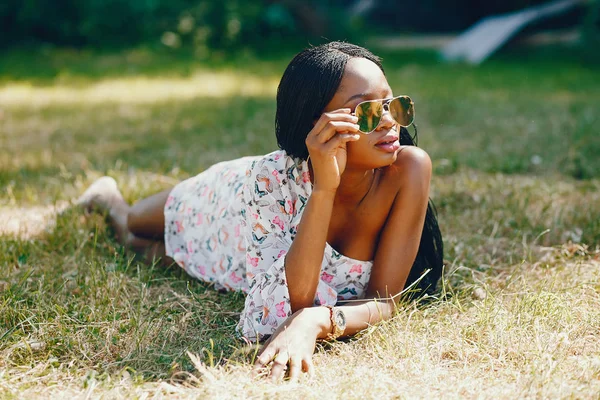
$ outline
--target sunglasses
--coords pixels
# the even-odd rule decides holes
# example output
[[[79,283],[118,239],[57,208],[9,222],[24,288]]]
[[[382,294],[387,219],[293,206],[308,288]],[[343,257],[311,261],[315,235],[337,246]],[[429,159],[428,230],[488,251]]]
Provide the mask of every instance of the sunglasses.
[[[403,127],[408,127],[414,122],[414,103],[410,97],[405,95],[401,95],[390,99],[371,100],[362,102],[357,105],[353,115],[358,117],[358,122],[360,133],[368,134],[374,131],[379,125],[385,111],[389,111],[391,116],[397,124]]]

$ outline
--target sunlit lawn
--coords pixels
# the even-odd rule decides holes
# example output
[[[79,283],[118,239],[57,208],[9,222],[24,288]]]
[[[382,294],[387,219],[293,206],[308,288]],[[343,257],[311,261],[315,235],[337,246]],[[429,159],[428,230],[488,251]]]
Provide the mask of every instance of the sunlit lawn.
[[[49,391],[66,396],[242,396],[319,397],[326,391],[337,397],[565,397],[584,398],[600,394],[600,113],[600,67],[583,63],[577,54],[559,48],[541,51],[510,49],[480,67],[438,64],[433,54],[421,52],[384,53],[384,65],[394,93],[411,95],[416,103],[419,143],[433,158],[435,173],[432,190],[446,244],[447,273],[442,286],[447,300],[435,300],[426,306],[405,305],[395,318],[346,343],[336,344],[316,355],[317,375],[298,384],[276,386],[248,377],[249,366],[233,333],[244,298],[238,294],[221,294],[175,270],[162,270],[135,262],[116,245],[101,216],[86,216],[65,206],[99,175],[115,176],[129,202],[153,193],[199,172],[217,161],[268,152],[276,148],[273,128],[276,84],[295,48],[288,54],[266,59],[246,54],[207,63],[184,56],[139,50],[101,54],[55,50],[37,54],[11,52],[0,58],[0,188],[0,267],[0,394],[10,397],[46,396]],[[54,219],[54,209],[65,210]]]

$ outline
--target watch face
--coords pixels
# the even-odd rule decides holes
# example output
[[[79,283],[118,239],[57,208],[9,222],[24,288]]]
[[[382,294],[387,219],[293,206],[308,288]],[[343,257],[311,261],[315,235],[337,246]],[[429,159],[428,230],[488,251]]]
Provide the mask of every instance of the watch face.
[[[344,314],[341,310],[337,309],[339,310],[335,310],[334,318],[336,323],[341,330],[344,330],[346,326],[346,319]]]

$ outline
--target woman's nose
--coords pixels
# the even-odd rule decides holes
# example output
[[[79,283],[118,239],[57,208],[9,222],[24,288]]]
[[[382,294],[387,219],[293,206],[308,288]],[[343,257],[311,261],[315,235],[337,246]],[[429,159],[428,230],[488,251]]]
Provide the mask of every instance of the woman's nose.
[[[389,110],[390,109],[384,108],[384,111],[382,115],[381,120],[376,130],[387,129],[391,129],[396,123],[394,119],[393,119]]]

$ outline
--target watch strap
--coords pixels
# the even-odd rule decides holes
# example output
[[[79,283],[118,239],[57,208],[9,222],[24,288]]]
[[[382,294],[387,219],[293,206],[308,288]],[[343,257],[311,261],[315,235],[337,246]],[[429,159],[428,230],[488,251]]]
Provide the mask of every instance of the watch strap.
[[[325,306],[329,309],[330,315],[330,320],[332,328],[331,330],[332,331],[327,334],[327,339],[330,340],[334,340],[341,336],[343,333],[343,329],[338,325],[336,320],[335,317],[335,307],[328,305]]]

